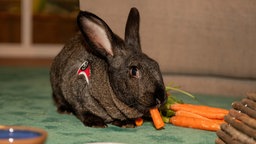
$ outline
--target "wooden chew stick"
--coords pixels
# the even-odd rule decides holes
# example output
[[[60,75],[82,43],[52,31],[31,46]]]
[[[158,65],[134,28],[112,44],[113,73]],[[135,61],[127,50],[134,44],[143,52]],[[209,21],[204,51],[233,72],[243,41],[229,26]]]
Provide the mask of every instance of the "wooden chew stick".
[[[249,99],[245,98],[243,99],[242,99],[241,103],[246,107],[252,108],[251,109],[256,111],[256,102],[253,101]]]
[[[236,102],[232,103],[232,106],[233,108],[242,112],[253,118],[256,118],[256,111],[253,110],[249,108],[244,106],[241,102]]]
[[[256,101],[256,93],[247,93],[247,98],[254,101],[255,103]]]
[[[223,142],[233,144],[240,144],[242,143],[238,141],[231,138],[231,136],[224,132],[220,130],[221,131],[217,131],[216,133],[217,135]]]
[[[237,111],[238,110],[231,109],[229,113],[232,117],[236,118],[236,119],[241,121],[247,125],[255,129],[256,129],[256,124],[255,119],[252,118],[247,115]]]
[[[226,115],[225,117],[225,121],[231,125],[238,130],[247,135],[256,139],[256,130],[253,129],[248,126],[242,122],[237,121],[237,120],[232,118],[230,115]]]
[[[238,143],[251,144],[256,144],[256,93],[247,93],[247,97],[243,99],[239,102],[236,102],[232,103],[232,107],[234,108],[229,110],[229,114],[224,117],[226,123],[225,123],[221,125],[221,129],[216,133],[218,137],[215,141],[216,144],[222,144],[221,140],[225,143],[230,144]]]
[[[233,141],[232,141],[231,143],[230,141],[227,143],[233,144],[233,142],[234,141],[241,143],[251,144],[255,141],[253,139],[242,133],[230,125],[229,125],[225,123],[226,124],[221,125],[221,127],[222,131],[227,133],[228,136],[230,136]]]
[[[218,137],[215,141],[215,144],[225,144],[225,142],[224,142],[219,138]]]

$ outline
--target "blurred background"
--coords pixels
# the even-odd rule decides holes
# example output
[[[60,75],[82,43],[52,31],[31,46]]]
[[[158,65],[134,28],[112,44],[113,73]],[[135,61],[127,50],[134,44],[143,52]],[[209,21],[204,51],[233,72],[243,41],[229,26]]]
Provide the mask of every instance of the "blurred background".
[[[57,53],[65,42],[73,35],[78,31],[76,24],[76,17],[79,10],[79,0],[0,0],[0,65],[42,65],[46,66],[50,65],[51,58]]]
[[[49,68],[52,60],[62,48],[66,41],[72,37],[78,30],[76,23],[76,16],[79,10],[86,10],[94,13],[103,19],[116,34],[123,38],[127,16],[131,7],[136,7],[140,10],[141,20],[140,29],[141,43],[143,51],[158,62],[162,71],[166,85],[172,82],[191,92],[200,93],[230,95],[242,95],[249,91],[256,91],[256,0],[216,0],[212,1],[200,0],[163,0],[159,1],[151,0],[144,1],[130,0],[45,0],[0,0],[0,66],[41,67],[45,67]]]

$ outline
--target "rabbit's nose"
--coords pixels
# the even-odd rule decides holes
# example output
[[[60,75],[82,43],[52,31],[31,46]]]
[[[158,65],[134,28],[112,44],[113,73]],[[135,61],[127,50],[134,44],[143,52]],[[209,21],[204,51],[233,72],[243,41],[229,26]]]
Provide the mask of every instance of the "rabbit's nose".
[[[159,87],[158,85],[155,92],[155,96],[154,94],[156,101],[157,105],[160,104],[160,105],[164,103],[165,103],[165,102],[167,98],[166,92],[164,86],[159,85]]]

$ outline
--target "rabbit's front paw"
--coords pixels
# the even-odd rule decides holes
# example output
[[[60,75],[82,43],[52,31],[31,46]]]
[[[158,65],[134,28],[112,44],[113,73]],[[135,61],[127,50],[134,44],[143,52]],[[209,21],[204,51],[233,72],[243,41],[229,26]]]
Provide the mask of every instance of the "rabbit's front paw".
[[[73,110],[65,105],[58,105],[57,108],[58,113],[65,114],[69,114],[73,113]]]
[[[101,118],[89,113],[86,114],[82,116],[84,117],[83,124],[86,126],[98,128],[106,128],[107,126],[106,122],[105,124],[102,118],[101,120]]]
[[[135,128],[135,124],[134,120],[126,120],[122,121],[118,120],[116,120],[112,122],[113,125],[124,128]]]

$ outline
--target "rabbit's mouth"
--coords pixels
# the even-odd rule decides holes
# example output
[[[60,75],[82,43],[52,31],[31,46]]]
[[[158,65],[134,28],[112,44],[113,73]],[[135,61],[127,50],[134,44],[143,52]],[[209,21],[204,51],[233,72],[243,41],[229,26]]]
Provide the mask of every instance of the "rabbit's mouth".
[[[159,107],[163,104],[162,103],[157,97],[156,100],[156,107],[160,108]]]
[[[154,103],[148,107],[151,108],[156,108],[154,107],[159,108],[161,106],[163,106],[161,105],[165,103],[165,99],[164,101],[159,99],[160,98],[156,98]]]
[[[147,114],[151,108],[155,108],[155,107],[159,108],[162,104],[160,100],[156,99],[156,103],[149,105],[138,104],[135,106],[137,110],[144,114]]]
[[[138,104],[135,106],[140,112],[144,113],[148,113],[149,109],[154,108],[158,108],[162,106],[166,101],[166,98],[164,97],[161,99],[158,98],[158,96],[154,96],[153,99],[155,100],[150,100],[144,101],[146,100],[139,102],[138,100]]]
[[[166,101],[167,100],[167,96],[164,88],[163,90],[162,87],[158,87],[155,91],[155,92],[151,93],[153,92],[148,92],[143,95],[143,96],[138,99],[138,103],[139,103],[137,106],[139,111],[144,112],[148,112],[149,109],[157,107],[158,108],[162,106]]]

